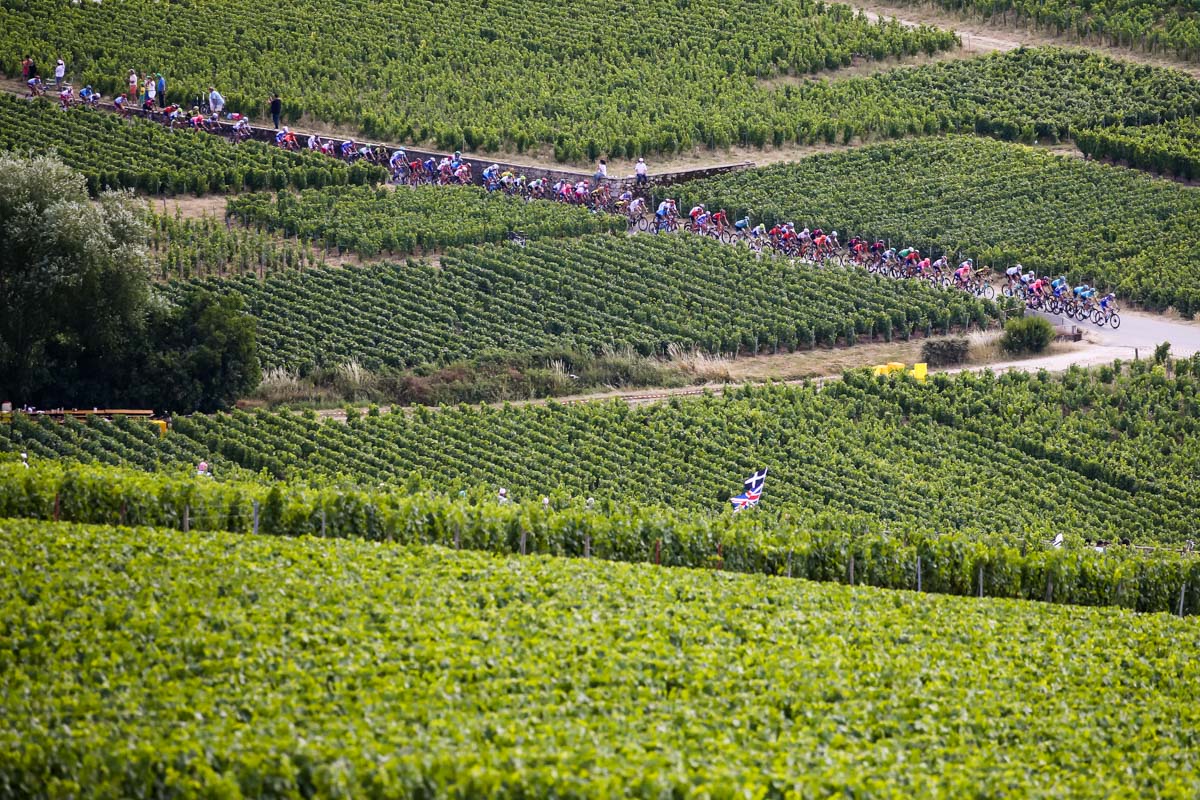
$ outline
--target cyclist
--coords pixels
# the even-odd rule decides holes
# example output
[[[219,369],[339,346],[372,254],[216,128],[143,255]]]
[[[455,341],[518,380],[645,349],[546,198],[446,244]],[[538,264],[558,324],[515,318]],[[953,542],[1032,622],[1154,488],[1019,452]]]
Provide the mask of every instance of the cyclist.
[[[639,196],[632,199],[629,203],[627,211],[628,215],[632,218],[637,218],[642,216],[646,210],[646,203],[643,197]]]
[[[1092,290],[1090,288],[1086,283],[1077,286],[1073,288],[1072,293],[1076,299],[1082,299],[1084,293]]]
[[[697,221],[699,217],[705,214],[705,206],[702,204],[698,204],[691,209],[688,214],[692,221],[694,226],[699,227]]]
[[[738,232],[749,232],[751,228],[751,221],[748,215],[734,222],[734,229]]]
[[[451,171],[456,172],[462,163],[462,156],[460,151],[455,151],[450,161]]]
[[[83,91],[81,91],[81,97],[86,105],[94,108],[98,106],[101,98],[101,94],[93,89],[89,86],[85,86]]]
[[[1017,262],[1014,266],[1007,268],[1005,273],[1008,283],[1010,289],[1016,287],[1020,280],[1020,276],[1023,272],[1023,268],[1021,264]]]
[[[880,264],[883,265],[898,261],[896,250],[893,248],[886,248],[880,255]]]
[[[968,258],[961,263],[953,274],[955,282],[962,288],[965,288],[968,281],[970,279],[973,267],[973,259]]]
[[[461,184],[465,185],[471,183],[471,169],[468,162],[462,161],[455,170],[455,179]]]
[[[232,132],[235,137],[241,139],[249,138],[251,134],[250,126],[248,118],[243,117],[236,122],[232,128]],[[310,150],[312,148],[310,136]]]
[[[407,153],[402,147],[392,153],[389,159],[389,164],[392,174],[393,181],[397,181],[404,166],[407,162]]]
[[[61,108],[66,109],[71,107],[74,103],[74,99],[73,92],[70,86],[64,86],[60,91],[58,96]]]
[[[40,78],[36,75],[27,80],[27,84],[29,92],[29,97],[35,97],[44,95],[44,85]]]
[[[711,215],[711,222],[719,231],[723,231],[729,224],[726,211],[723,207],[717,212]]]
[[[536,198],[543,196],[545,189],[545,179],[541,178],[536,178],[528,184],[528,191],[531,196]]]
[[[898,258],[907,266],[912,264],[920,258],[919,251],[911,247],[906,247],[897,253]]]
[[[1115,309],[1115,302],[1116,298],[1115,293],[1110,292],[1103,297],[1099,302],[1099,308],[1107,314],[1110,312],[1109,306],[1114,305],[1114,311]]]
[[[828,242],[828,237],[823,234],[814,233],[812,237],[812,242],[818,252],[820,252],[824,250]]]
[[[670,198],[665,198],[659,205],[655,213],[656,231],[661,230],[668,220],[672,218],[677,212],[675,200]]]
[[[493,184],[499,175],[500,169],[498,164],[494,163],[483,170],[481,176],[485,184]]]
[[[1031,295],[1041,299],[1046,297],[1049,293],[1050,282],[1048,277],[1042,276],[1033,282],[1029,288]]]
[[[1052,281],[1050,285],[1054,296],[1061,297],[1066,290],[1070,288],[1065,276],[1060,275]]]
[[[633,199],[632,190],[631,192],[627,187],[618,197],[615,202],[616,207],[620,209],[624,208],[630,204]]]
[[[807,226],[802,229],[799,234],[795,234],[794,229],[794,224],[789,222],[785,226],[792,235],[793,236],[788,238],[798,238],[802,247],[806,246],[812,241],[812,233]]]
[[[340,154],[343,159],[352,160],[359,155],[356,143],[353,139],[349,139],[340,144]]]
[[[926,256],[915,265],[915,275],[923,277],[932,266],[931,260],[928,255]]]
[[[504,190],[510,193],[515,182],[515,174],[510,170],[504,170],[500,176],[500,183]]]
[[[837,231],[833,230],[828,236],[829,243],[833,249],[837,249],[841,247],[839,240],[839,235]]]
[[[756,239],[768,237],[768,232],[765,224],[760,222],[758,225],[753,228],[750,232],[751,237]]]

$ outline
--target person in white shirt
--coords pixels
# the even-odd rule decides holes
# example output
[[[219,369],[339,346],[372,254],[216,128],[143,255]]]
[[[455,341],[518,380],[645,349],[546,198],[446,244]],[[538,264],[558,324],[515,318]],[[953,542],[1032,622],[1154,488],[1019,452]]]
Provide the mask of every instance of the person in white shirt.
[[[56,87],[61,85],[64,81],[66,69],[64,61],[58,58],[54,73]]]
[[[215,88],[210,86],[209,105],[212,113],[219,115],[223,110],[225,105],[225,101],[223,97]]]
[[[648,184],[648,168],[643,158],[639,157],[635,167],[635,186],[644,186]]]
[[[506,488],[500,488],[498,494],[498,502],[501,504],[506,504],[510,502],[507,492]]]

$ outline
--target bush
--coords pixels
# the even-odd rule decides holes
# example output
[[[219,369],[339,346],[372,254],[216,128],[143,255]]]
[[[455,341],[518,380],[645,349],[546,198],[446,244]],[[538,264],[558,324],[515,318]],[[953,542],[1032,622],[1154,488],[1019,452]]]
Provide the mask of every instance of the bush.
[[[969,343],[966,338],[956,337],[952,338],[931,339],[924,342],[921,349],[922,359],[928,366],[934,367],[959,364],[966,360],[969,350]]]
[[[1054,337],[1055,333],[1052,324],[1043,318],[1034,316],[1012,319],[1005,324],[1005,331],[1000,341],[1002,349],[1012,354],[1031,353],[1037,353],[1045,350]]]

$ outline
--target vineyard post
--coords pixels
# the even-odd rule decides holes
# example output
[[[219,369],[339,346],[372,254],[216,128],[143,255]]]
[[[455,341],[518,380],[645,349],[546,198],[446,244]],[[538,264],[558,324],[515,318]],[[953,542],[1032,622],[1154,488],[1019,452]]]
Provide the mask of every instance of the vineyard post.
[[[921,558],[918,554],[916,564],[917,586],[917,591],[920,592],[922,591],[922,567]]]
[[[718,561],[717,568],[718,570],[723,568],[723,542],[718,542],[717,553]]]
[[[791,550],[789,550],[787,558],[786,577],[791,578],[792,576],[792,557],[793,555]]]
[[[321,508],[321,538],[326,538],[326,512],[323,506]]]
[[[983,598],[983,566],[981,563],[978,569],[978,594],[979,598]]]
[[[190,529],[190,503],[185,505],[183,519],[183,532],[188,533]]]
[[[260,508],[258,500],[254,500],[252,505],[253,511],[253,534],[258,536],[259,528],[259,510]]]
[[[1183,617],[1184,615],[1184,605],[1185,597],[1187,586],[1186,582],[1181,585],[1179,603],[1178,616]]]
[[[60,496],[58,492],[56,492],[54,500],[53,515],[53,521],[58,522],[60,518]]]
[[[1052,576],[1048,574],[1047,580],[1046,595],[1045,602],[1051,602],[1053,585],[1052,584]]]
[[[121,505],[120,514],[120,519],[119,523],[122,527],[126,524],[127,506],[127,501],[123,500]]]
[[[661,565],[661,550],[662,540],[658,538],[655,543],[655,547],[654,558],[656,565]]]
[[[522,556],[526,555],[526,548],[527,532],[522,528],[520,536],[520,553]]]
[[[850,586],[854,586],[855,574],[855,558],[853,552],[850,556],[849,567],[849,582]]]
[[[456,550],[461,549],[461,523],[456,523],[455,527],[454,546]]]

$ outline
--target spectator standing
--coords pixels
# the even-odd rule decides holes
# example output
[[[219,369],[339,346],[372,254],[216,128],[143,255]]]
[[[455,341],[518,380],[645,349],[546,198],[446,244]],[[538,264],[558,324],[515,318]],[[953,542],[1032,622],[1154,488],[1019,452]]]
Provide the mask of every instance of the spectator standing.
[[[55,68],[54,75],[56,88],[60,88],[63,82],[64,82],[66,69],[64,60],[60,58],[57,61]]]
[[[34,76],[32,71],[34,64],[32,57],[28,56],[21,61],[22,69],[22,74],[23,82]]]
[[[160,72],[155,74],[156,82],[155,86],[160,108],[166,108],[166,82],[164,77]]]
[[[277,130],[280,128],[282,104],[278,93],[274,93],[270,100],[269,106],[274,128]]]
[[[506,488],[499,488],[498,496],[498,500],[499,504],[503,505],[509,503],[510,499],[508,496]]]
[[[210,86],[209,103],[211,113],[219,115],[223,110],[225,105],[225,101],[222,95],[212,86]]]
[[[130,68],[128,78],[128,85],[127,100],[134,102],[136,102],[139,96],[139,83],[137,74],[135,70],[131,69]]]
[[[148,77],[145,84],[145,97],[148,108],[152,108],[157,95],[157,86],[155,81],[152,77]]]
[[[643,157],[639,157],[635,166],[635,186],[639,187],[648,185],[648,176],[647,171],[648,169]]]
[[[21,460],[23,468],[28,469],[29,467],[28,460],[28,456],[26,452],[21,452]]]

